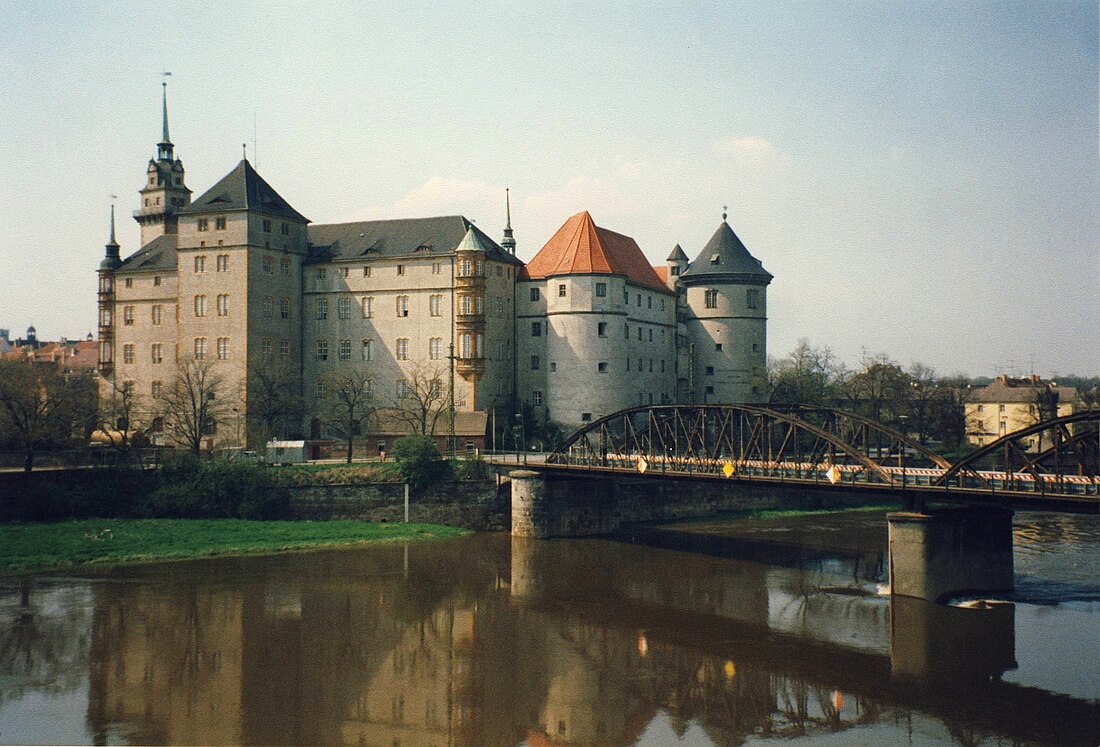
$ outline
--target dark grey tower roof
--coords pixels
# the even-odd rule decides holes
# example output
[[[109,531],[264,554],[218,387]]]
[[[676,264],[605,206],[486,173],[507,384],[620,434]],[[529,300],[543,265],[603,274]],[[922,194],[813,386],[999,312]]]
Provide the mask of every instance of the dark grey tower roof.
[[[99,268],[102,271],[112,271],[118,268],[122,263],[120,256],[120,246],[116,240],[114,206],[112,203],[110,210],[110,232],[109,239],[105,246],[105,257],[101,262]]]
[[[679,244],[677,244],[666,259],[666,262],[688,262],[688,257]]]
[[[702,280],[768,284],[774,277],[763,268],[760,261],[753,257],[728,224],[724,220],[700,253],[680,277],[686,282],[696,279]]]
[[[283,217],[305,223],[310,222],[287,203],[255,170],[247,160],[242,160],[237,167],[188,206],[180,210],[180,214],[188,214],[250,210],[278,217]]]

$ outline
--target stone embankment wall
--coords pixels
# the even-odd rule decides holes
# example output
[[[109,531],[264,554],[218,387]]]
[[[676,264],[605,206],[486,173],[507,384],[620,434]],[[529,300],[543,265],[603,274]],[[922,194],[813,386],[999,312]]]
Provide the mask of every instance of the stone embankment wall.
[[[410,521],[462,527],[480,531],[506,531],[509,527],[508,517],[509,501],[508,482],[498,487],[495,480],[444,483],[410,491]],[[322,485],[289,487],[293,518],[310,520],[353,519],[380,522],[402,522],[404,518],[404,485],[396,483],[374,483],[362,485]]]

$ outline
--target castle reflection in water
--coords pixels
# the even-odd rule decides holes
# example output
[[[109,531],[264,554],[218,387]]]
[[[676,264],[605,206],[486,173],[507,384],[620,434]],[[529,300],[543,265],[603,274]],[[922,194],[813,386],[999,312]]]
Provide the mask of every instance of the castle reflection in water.
[[[162,565],[117,572],[95,583],[87,722],[94,741],[185,744],[516,745],[635,745],[659,714],[673,732],[700,728],[714,744],[738,744],[749,735],[795,736],[926,717],[963,742],[979,743],[984,733],[1001,733],[1011,738],[1068,741],[1096,718],[1096,705],[1002,683],[1001,674],[1014,666],[1012,606],[972,610],[869,597],[823,589],[828,573],[760,565],[604,541],[550,542],[481,535],[460,541],[217,562]]]

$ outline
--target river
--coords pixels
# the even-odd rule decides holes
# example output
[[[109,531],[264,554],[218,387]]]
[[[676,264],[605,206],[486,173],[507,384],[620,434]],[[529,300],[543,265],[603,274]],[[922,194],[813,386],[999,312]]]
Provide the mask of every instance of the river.
[[[492,533],[445,541],[272,556],[138,565],[78,574],[0,579],[0,744],[347,744],[391,747],[530,745],[991,745],[1100,743],[1100,518],[1020,513],[1015,518],[1016,591],[1009,598],[937,605],[885,595],[886,518],[880,511],[791,518],[718,520],[639,529],[617,540],[523,540]]]

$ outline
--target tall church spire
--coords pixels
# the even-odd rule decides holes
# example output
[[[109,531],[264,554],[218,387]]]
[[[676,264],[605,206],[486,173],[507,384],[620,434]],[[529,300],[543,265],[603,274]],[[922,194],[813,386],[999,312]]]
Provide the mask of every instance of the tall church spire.
[[[173,145],[170,140],[169,131],[166,91],[167,82],[165,80],[162,84],[162,106],[163,112],[162,137],[161,141],[158,145],[158,160],[166,160],[170,161],[174,160],[173,151]]]
[[[510,253],[514,255],[516,251],[516,242],[513,236],[513,231],[510,220],[510,190],[506,187],[506,226],[503,233],[503,238],[500,246]]]
[[[117,246],[118,244],[116,239],[115,222],[115,207],[113,201],[110,207],[110,235],[108,244]]]
[[[121,265],[120,252],[120,246],[116,240],[114,203],[112,202],[110,209],[110,226],[109,239],[105,246],[105,253],[104,258],[99,267],[100,271],[112,271],[116,269]]]

